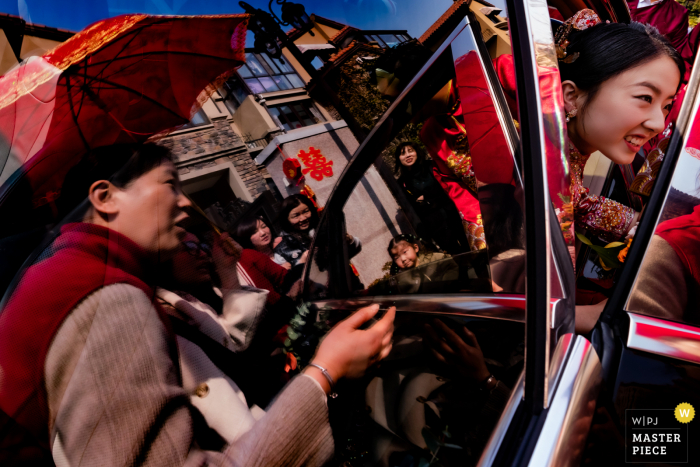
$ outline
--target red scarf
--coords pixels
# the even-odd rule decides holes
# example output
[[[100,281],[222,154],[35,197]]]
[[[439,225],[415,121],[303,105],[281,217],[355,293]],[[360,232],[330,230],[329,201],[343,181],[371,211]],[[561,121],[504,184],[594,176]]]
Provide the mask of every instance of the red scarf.
[[[48,350],[57,331],[70,312],[86,297],[100,288],[117,283],[130,284],[142,290],[150,297],[155,297],[154,289],[146,283],[148,262],[145,251],[128,238],[116,232],[94,224],[76,223],[65,225],[49,249],[51,256],[32,265],[26,272],[0,316],[0,411],[0,461],[24,456],[22,446],[30,446],[34,453],[43,451],[43,460],[47,461],[49,445],[48,410],[44,378],[44,366]],[[169,325],[162,310],[154,300],[154,305],[169,330]]]
[[[671,246],[682,263],[683,263],[686,275],[692,277],[696,284],[700,286],[700,249],[698,246],[700,239],[700,206],[696,206],[693,213],[675,218],[662,223],[657,227],[656,234],[662,238]]]

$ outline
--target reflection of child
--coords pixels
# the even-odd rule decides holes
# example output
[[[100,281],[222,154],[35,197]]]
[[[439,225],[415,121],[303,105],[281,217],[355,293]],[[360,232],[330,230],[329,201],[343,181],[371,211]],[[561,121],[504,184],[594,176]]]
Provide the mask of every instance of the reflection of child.
[[[413,235],[403,234],[392,239],[389,244],[388,251],[395,266],[400,270],[409,269],[417,266],[420,262],[418,255],[420,248],[418,241]]]
[[[392,239],[388,247],[388,251],[393,261],[391,272],[396,279],[394,283],[398,288],[398,293],[438,293],[451,284],[455,284],[459,276],[459,267],[447,254],[432,252],[421,252],[421,244],[415,236],[408,234],[402,234]]]

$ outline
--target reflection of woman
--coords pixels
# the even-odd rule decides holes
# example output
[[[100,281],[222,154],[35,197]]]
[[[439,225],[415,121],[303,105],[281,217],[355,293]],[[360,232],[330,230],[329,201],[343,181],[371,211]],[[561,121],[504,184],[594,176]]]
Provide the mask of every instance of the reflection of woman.
[[[210,269],[212,259],[204,246],[195,235],[188,233],[183,239],[180,250],[175,254],[157,291],[159,303],[172,318],[174,323],[183,322],[188,324],[189,334],[178,327],[176,331],[178,352],[183,387],[190,396],[190,400],[202,415],[211,429],[215,430],[227,443],[231,443],[252,427],[255,422],[263,413],[256,405],[249,409],[245,396],[238,385],[225,368],[220,368],[198,343],[197,335],[223,344],[228,351],[241,351],[247,348],[264,314],[266,292],[258,289],[240,289],[235,273],[235,267],[217,268],[222,282],[223,306],[221,314],[195,297],[201,287],[213,288]],[[206,398],[202,397],[201,391],[206,387],[208,393]],[[234,270],[234,274],[226,273]]]
[[[335,326],[322,342],[310,364],[285,387],[260,421],[234,443],[224,443],[202,420],[182,385],[175,339],[150,285],[157,259],[172,258],[185,232],[180,225],[188,217],[184,210],[190,203],[181,191],[178,174],[167,148],[153,145],[123,146],[97,148],[72,171],[80,182],[64,188],[68,210],[87,197],[83,221],[64,225],[45,257],[27,269],[0,317],[0,351],[3,373],[0,383],[0,407],[4,423],[11,423],[14,438],[1,455],[19,465],[55,463],[69,465],[199,465],[206,464],[269,465],[322,465],[333,456],[333,440],[326,399],[335,380],[360,377],[371,364],[387,356],[390,350],[395,307],[368,329],[358,329],[377,314],[379,306],[366,307]],[[200,393],[205,400],[209,389],[202,386]]]
[[[489,185],[513,185],[514,161],[496,111],[479,56],[476,51],[471,51],[455,61],[456,77],[434,97],[422,116],[425,120],[420,134],[421,140],[427,148],[435,164],[434,175],[444,190],[455,204],[462,217],[472,249],[480,249],[497,239],[489,237],[489,221],[493,222],[493,217],[488,221],[482,217],[484,206],[480,205],[483,186]],[[500,72],[503,67],[497,67],[498,76],[509,78],[508,74]],[[503,84],[515,83],[514,79]],[[504,211],[498,215],[509,215]]]
[[[299,194],[295,194],[285,199],[282,205],[280,216],[280,223],[283,229],[280,233],[281,241],[274,249],[275,253],[280,256],[287,262],[294,266],[306,260],[306,253],[312,241],[319,219],[318,213],[316,209],[308,198]]]
[[[433,174],[456,206],[461,216],[471,249],[476,250],[486,248],[483,225],[477,194],[477,181],[472,167],[472,163],[466,131],[464,127],[455,116],[459,103],[455,88],[450,86],[450,101],[452,109],[449,113],[434,115],[425,121],[421,130],[420,136],[434,162]]]
[[[291,264],[279,255],[274,252],[273,236],[269,227],[261,217],[256,217],[243,219],[238,225],[235,233],[238,241],[244,248],[256,250],[287,269],[291,269]]]
[[[463,231],[459,213],[452,202],[433,175],[433,164],[427,160],[421,150],[412,143],[408,142],[400,143],[394,152],[395,164],[395,170],[400,173],[399,182],[406,191],[413,206],[422,221],[422,226],[426,236],[434,240],[439,247],[453,254],[469,250],[469,243]]]
[[[280,220],[283,230],[280,234],[281,242],[274,248],[274,252],[290,263],[292,267],[305,262],[311,242],[315,234],[315,230],[318,225],[319,218],[317,209],[307,197],[299,194],[295,194],[285,199],[282,205]],[[360,239],[347,234],[347,240],[350,246],[350,257],[356,255],[361,249]]]

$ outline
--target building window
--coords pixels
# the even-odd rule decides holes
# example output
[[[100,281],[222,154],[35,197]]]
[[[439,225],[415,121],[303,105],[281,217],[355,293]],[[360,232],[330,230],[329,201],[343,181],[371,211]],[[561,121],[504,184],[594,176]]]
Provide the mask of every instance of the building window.
[[[396,46],[400,43],[410,40],[409,36],[402,34],[383,33],[379,34],[365,34],[365,38],[370,42],[375,41],[381,48],[391,48]]]
[[[291,103],[273,106],[269,106],[268,110],[273,119],[278,125],[288,131],[326,121],[322,115],[314,105],[310,101],[306,100],[295,103]]]
[[[259,94],[269,92],[299,88],[303,88],[305,84],[288,62],[278,59],[272,59],[266,54],[250,53],[246,53],[246,63],[238,69],[238,73],[253,94]]]
[[[325,60],[323,60],[320,56],[316,56],[311,60],[311,64],[315,69],[319,70],[325,64]]]
[[[200,109],[193,117],[189,123],[183,125],[178,129],[186,129],[204,125],[207,125],[211,123],[209,119],[203,109]]]
[[[243,102],[245,98],[249,95],[247,90],[238,76],[233,76],[225,82],[223,86],[219,89],[219,93],[222,97],[224,103],[232,116]]]

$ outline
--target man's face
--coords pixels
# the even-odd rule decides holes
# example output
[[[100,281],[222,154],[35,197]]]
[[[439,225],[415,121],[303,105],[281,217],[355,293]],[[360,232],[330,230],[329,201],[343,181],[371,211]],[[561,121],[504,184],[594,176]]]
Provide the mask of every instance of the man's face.
[[[117,189],[114,196],[118,211],[115,223],[118,231],[128,237],[148,252],[168,259],[176,252],[186,234],[185,229],[178,225],[189,216],[182,209],[191,204],[182,192],[177,172],[172,162],[165,160],[155,168],[133,181],[124,189]]]

